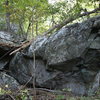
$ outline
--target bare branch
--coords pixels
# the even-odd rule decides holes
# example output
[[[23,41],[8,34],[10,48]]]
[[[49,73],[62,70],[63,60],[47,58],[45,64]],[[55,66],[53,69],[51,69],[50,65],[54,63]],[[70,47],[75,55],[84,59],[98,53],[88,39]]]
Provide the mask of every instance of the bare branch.
[[[77,19],[78,18],[88,15],[90,15],[90,14],[98,12],[100,9],[100,8],[97,8],[89,12],[85,12],[85,13],[74,16],[73,16],[70,18],[66,20],[59,24],[57,24],[42,34],[46,35],[52,32],[53,30],[62,28],[63,26]]]

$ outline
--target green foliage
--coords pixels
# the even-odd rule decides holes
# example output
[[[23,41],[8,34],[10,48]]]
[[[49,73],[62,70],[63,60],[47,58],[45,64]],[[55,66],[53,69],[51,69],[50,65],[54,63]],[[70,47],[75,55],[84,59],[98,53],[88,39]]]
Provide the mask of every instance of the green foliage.
[[[0,88],[0,95],[8,94],[11,93],[10,89],[6,89]]]
[[[30,97],[28,92],[27,89],[23,90],[21,90],[19,95],[16,95],[16,99],[19,100],[29,100],[27,99],[31,100],[32,100],[32,99],[31,95]]]
[[[4,18],[6,13],[10,13],[10,23],[14,23],[18,24],[20,28],[20,32],[29,34],[33,32],[33,34],[37,35],[42,33],[48,29],[56,24],[57,24],[73,16],[77,16],[80,13],[82,13],[93,9],[98,7],[99,5],[99,0],[72,0],[74,1],[67,0],[58,2],[54,4],[53,5],[48,3],[48,0],[0,0],[0,14],[1,18]],[[5,3],[7,1],[9,2],[7,6]],[[1,22],[0,22],[1,25],[3,23]],[[92,15],[93,16],[97,14]]]
[[[15,100],[35,100],[33,99],[34,97],[34,92],[30,90],[25,88],[26,89],[20,89],[20,91],[16,92],[17,91],[14,92],[13,90],[13,92],[9,90],[5,90],[10,87],[6,86],[8,85],[4,86],[6,87],[6,89],[0,88],[0,95],[6,95],[4,94],[8,95],[7,94],[12,96]],[[67,94],[62,94],[56,95],[58,94],[53,94],[54,98],[55,99],[50,99],[51,100],[100,100],[100,89],[98,89],[98,91],[92,96],[75,96],[71,94],[70,94],[67,92],[68,91],[71,92],[67,89],[67,91],[66,91],[66,89],[62,90],[66,92],[66,93]],[[51,92],[49,95],[49,92],[47,92],[47,95],[45,91],[45,96],[41,91],[38,96],[38,92],[36,96],[36,97],[40,99],[43,99],[42,96],[46,99],[44,100],[49,100],[49,97],[50,95],[52,97]],[[38,100],[37,98],[36,100]]]
[[[56,98],[56,100],[64,100],[65,98],[65,96],[63,95],[58,95]]]

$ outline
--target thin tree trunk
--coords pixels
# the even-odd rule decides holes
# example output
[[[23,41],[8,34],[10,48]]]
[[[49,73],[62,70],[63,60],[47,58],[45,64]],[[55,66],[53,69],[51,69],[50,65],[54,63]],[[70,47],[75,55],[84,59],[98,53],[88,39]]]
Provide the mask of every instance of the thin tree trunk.
[[[6,8],[7,6],[6,11],[6,21],[7,31],[10,32],[11,31],[10,18],[10,12],[8,11],[9,9],[8,10],[9,2],[10,1],[6,0],[5,2]]]
[[[26,33],[28,35],[29,30],[31,25],[31,20],[29,18],[29,22]]]
[[[32,15],[32,37],[34,37],[34,19]]]
[[[36,35],[38,35],[38,21],[36,21]]]
[[[56,24],[54,20],[54,16],[52,14],[52,27]]]
[[[34,15],[31,15],[28,20],[29,20],[29,22],[26,33],[28,39],[28,36],[29,30],[32,24],[32,16]]]

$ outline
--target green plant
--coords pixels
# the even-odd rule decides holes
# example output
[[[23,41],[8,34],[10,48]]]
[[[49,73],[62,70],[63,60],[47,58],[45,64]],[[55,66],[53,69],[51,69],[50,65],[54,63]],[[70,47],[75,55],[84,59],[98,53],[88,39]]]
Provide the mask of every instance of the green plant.
[[[56,99],[54,100],[64,100],[65,98],[65,96],[63,95],[57,95]]]

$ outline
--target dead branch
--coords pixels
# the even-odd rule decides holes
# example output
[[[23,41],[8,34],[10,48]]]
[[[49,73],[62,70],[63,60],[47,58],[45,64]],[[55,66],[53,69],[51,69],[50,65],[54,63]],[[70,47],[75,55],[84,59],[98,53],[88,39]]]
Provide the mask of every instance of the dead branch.
[[[90,14],[98,12],[100,9],[100,8],[97,8],[89,12],[85,12],[85,13],[74,16],[73,16],[70,18],[58,24],[57,24],[42,34],[46,35],[52,32],[53,30],[62,28],[62,27],[75,20],[78,18],[88,15],[90,15]]]
[[[11,48],[15,48],[20,47],[13,44],[5,43],[0,43],[0,46],[5,47]]]
[[[6,94],[13,100],[15,100],[14,96],[10,94]]]
[[[27,47],[31,44],[34,39],[33,39],[29,41],[27,41],[25,42],[18,47],[16,48],[18,49],[16,49],[9,54],[10,55],[11,55]]]

